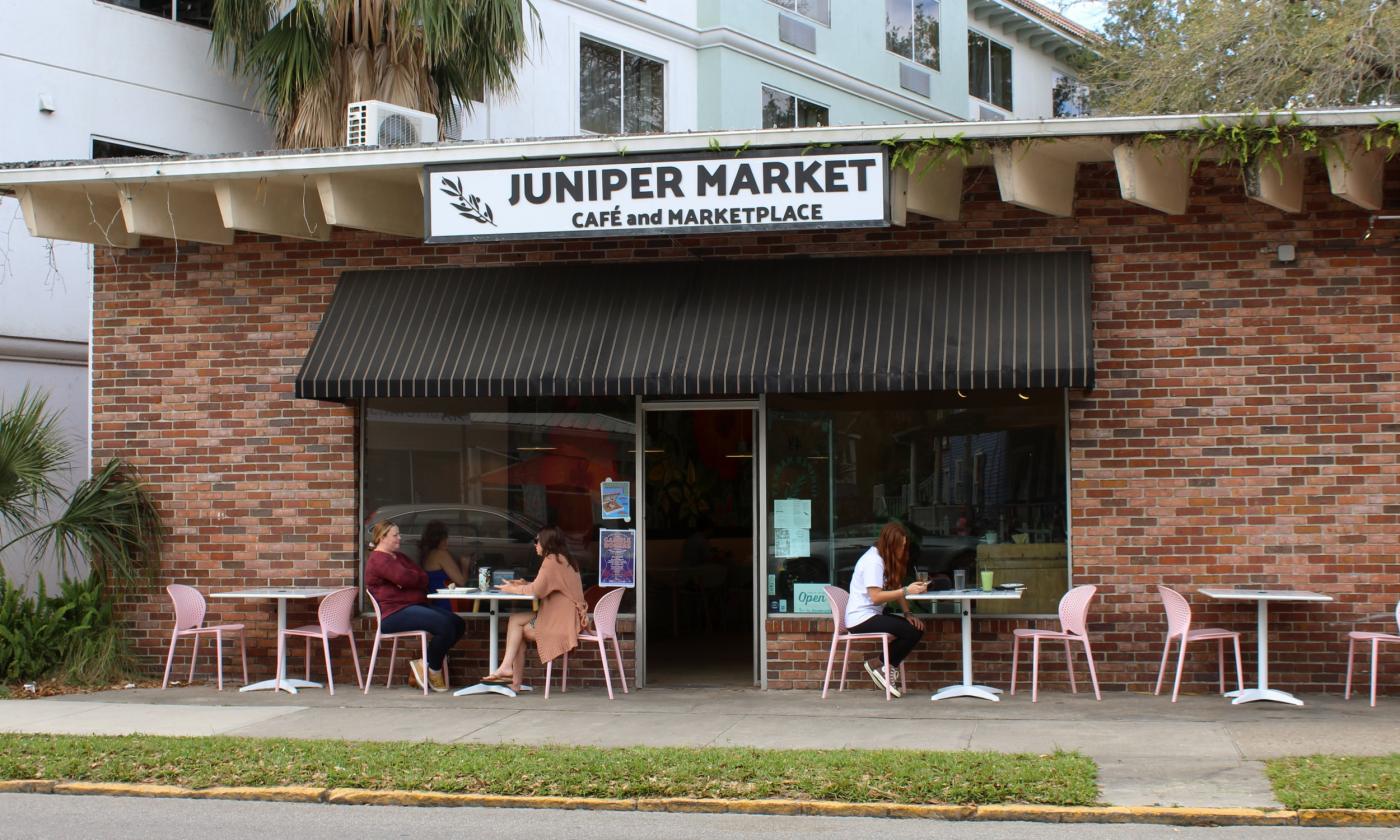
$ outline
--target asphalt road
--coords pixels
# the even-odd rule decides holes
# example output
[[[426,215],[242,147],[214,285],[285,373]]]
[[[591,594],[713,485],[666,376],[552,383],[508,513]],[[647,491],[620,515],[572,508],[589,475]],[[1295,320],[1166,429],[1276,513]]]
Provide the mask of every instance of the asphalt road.
[[[590,812],[513,809],[346,806],[87,796],[0,794],[0,838],[138,838],[142,840],[188,840],[192,837],[245,838],[294,837],[298,840],[344,840],[349,837],[412,838],[463,836],[532,838],[567,837],[571,840],[616,840],[624,838],[707,840],[725,838],[851,838],[969,840],[1035,840],[1072,837],[1076,840],[1131,838],[1187,840],[1366,840],[1395,837],[1395,829],[1269,828],[1181,828],[1166,826],[1095,825],[1053,825],[1022,823],[939,823],[921,820]]]

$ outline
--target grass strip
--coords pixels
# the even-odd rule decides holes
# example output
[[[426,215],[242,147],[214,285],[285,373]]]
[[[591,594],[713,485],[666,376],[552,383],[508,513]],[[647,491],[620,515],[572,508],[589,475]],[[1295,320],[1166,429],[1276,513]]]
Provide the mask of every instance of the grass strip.
[[[937,804],[1000,804],[1091,805],[1097,801],[1096,765],[1078,753],[1060,752],[1045,755],[897,750],[769,750],[734,748],[590,748],[205,737],[0,735],[0,778],[170,784],[190,787],[295,785],[493,794],[627,798],[678,797]]]
[[[1279,801],[1291,809],[1400,809],[1400,753],[1386,756],[1349,756],[1315,755],[1271,760],[1266,763],[1266,771]]]

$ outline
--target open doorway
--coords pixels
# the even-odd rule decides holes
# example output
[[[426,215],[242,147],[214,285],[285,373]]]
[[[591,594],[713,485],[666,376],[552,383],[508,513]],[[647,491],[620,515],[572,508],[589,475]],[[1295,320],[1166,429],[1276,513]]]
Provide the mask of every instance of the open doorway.
[[[755,430],[755,410],[743,408],[656,410],[645,413],[645,534],[647,620],[646,667],[649,685],[750,685],[754,684]]]

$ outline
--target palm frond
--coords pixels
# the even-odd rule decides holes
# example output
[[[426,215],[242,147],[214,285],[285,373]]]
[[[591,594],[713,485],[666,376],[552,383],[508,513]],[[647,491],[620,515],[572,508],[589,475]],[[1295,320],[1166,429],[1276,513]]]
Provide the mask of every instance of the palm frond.
[[[491,92],[513,89],[515,68],[525,56],[531,34],[542,32],[534,4],[517,0],[296,0],[289,5],[278,0],[215,0],[212,56],[256,86],[258,103],[271,114],[279,144],[283,146],[337,146],[343,136],[346,105],[353,101],[374,98],[440,115],[448,113],[457,100],[469,105]]]
[[[0,408],[0,535],[12,531],[22,531],[31,527],[45,500],[55,495],[54,474],[68,463],[72,448],[64,438],[58,425],[61,413],[47,411],[47,396],[25,388],[12,405]],[[0,539],[0,544],[6,543],[8,539]]]
[[[127,466],[117,459],[112,459],[91,478],[79,484],[61,516],[36,533],[36,552],[40,554],[51,547],[61,569],[66,573],[84,559],[106,580],[134,580],[158,567],[165,531],[153,500],[144,486],[126,472]]]

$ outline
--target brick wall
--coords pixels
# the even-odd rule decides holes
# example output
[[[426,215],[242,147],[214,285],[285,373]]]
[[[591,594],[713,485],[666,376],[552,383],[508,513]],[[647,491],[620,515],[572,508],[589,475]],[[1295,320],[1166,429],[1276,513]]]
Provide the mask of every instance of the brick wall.
[[[217,590],[239,585],[356,583],[356,416],[350,408],[293,399],[291,382],[342,271],[358,268],[881,254],[1088,250],[1093,254],[1097,388],[1070,401],[1071,497],[1075,581],[1101,587],[1091,618],[1100,678],[1106,689],[1151,689],[1164,625],[1153,585],[1276,584],[1329,592],[1336,602],[1273,609],[1272,682],[1283,688],[1330,689],[1341,684],[1346,631],[1363,618],[1391,612],[1400,593],[1399,405],[1397,395],[1400,246],[1393,225],[1364,240],[1368,214],[1329,195],[1320,165],[1313,163],[1304,215],[1288,216],[1244,198],[1235,172],[1202,167],[1187,216],[1169,217],[1121,202],[1111,168],[1081,166],[1075,218],[1055,219],[1000,203],[990,171],[969,171],[961,223],[921,220],[905,229],[586,240],[435,246],[341,230],[326,244],[243,236],[227,247],[146,242],[152,247],[99,254],[94,303],[94,457],[128,457],[153,486],[172,533],[160,578]],[[824,621],[769,620],[770,685],[781,688],[819,687],[830,630]],[[124,598],[145,662],[155,667],[168,641],[169,608],[157,587]],[[955,622],[939,619],[910,666],[919,684],[955,681],[959,643]],[[998,619],[975,624],[978,681],[1002,682],[1009,676],[1010,630],[1026,623]],[[258,673],[271,670],[269,604],[217,601],[210,618],[251,625]],[[1254,609],[1191,597],[1200,621],[1246,631],[1246,669],[1253,669]],[[1202,691],[1214,676],[1214,658],[1203,648],[1187,664],[1190,688]],[[464,671],[483,668],[483,628],[464,641]],[[1298,246],[1296,263],[1277,263],[1274,248],[1283,242]],[[1046,683],[1062,680],[1061,654],[1049,652]],[[1394,195],[1400,161],[1387,168]]]

